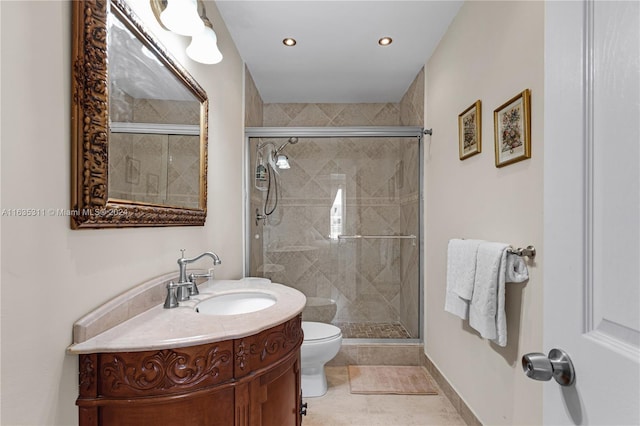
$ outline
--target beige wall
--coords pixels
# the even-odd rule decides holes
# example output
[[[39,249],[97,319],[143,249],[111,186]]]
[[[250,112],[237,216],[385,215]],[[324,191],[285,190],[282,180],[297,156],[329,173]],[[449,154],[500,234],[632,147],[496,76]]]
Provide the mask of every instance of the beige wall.
[[[241,277],[243,256],[242,169],[243,114],[242,95],[243,64],[213,2],[207,2],[207,13],[215,28],[224,60],[216,66],[198,65],[186,59],[183,53],[189,39],[163,32],[152,17],[147,0],[131,0],[132,8],[147,22],[150,29],[162,36],[162,42],[203,86],[210,98],[209,123],[209,189],[207,221],[205,227],[182,227],[71,231],[68,217],[2,217],[2,390],[2,416],[0,423],[4,425],[71,425],[77,423],[77,358],[64,353],[70,343],[73,322],[97,306],[134,285],[154,276],[177,269],[176,261],[182,247],[191,255],[214,249],[224,261],[217,271],[219,277]],[[2,208],[70,208],[70,97],[71,1],[7,2],[1,4],[2,170]]]
[[[507,284],[506,305],[508,324],[508,345],[501,348],[484,340],[462,320],[444,311],[447,241],[452,238],[475,238],[505,242],[518,246],[535,245],[542,254],[543,206],[543,46],[544,4],[540,2],[487,2],[474,1],[465,3],[427,64],[427,76],[425,125],[433,128],[433,136],[427,139],[425,150],[426,274],[426,353],[484,424],[540,424],[542,419],[542,385],[525,378],[520,366],[520,358],[523,353],[542,350],[542,256],[529,265],[531,278],[527,284]],[[494,166],[493,125],[493,110],[526,88],[531,89],[532,117],[532,158],[500,169]],[[482,101],[482,153],[460,162],[458,151],[457,115],[478,99]]]

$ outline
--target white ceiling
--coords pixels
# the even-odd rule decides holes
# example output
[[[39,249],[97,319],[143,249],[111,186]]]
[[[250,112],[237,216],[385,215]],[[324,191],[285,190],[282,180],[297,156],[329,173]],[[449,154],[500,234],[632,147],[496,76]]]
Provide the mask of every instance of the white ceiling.
[[[462,1],[427,1],[423,0],[403,1],[363,0],[357,1],[315,0],[273,1],[215,0],[216,4],[243,59],[246,63],[265,103],[291,102],[316,103],[398,102],[436,47],[461,5]],[[383,36],[393,37],[393,43],[385,48],[376,43]],[[285,47],[281,40],[290,36],[298,40],[295,47]]]

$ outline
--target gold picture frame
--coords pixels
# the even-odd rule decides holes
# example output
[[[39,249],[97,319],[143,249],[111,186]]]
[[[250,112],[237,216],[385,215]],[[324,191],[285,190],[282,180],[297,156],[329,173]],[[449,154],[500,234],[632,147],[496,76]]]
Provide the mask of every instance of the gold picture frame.
[[[458,115],[459,139],[459,158],[462,160],[477,154],[481,152],[481,101],[478,100]]]
[[[526,159],[531,158],[531,131],[530,102],[530,90],[526,89],[506,102],[494,111],[495,166],[502,167]]]

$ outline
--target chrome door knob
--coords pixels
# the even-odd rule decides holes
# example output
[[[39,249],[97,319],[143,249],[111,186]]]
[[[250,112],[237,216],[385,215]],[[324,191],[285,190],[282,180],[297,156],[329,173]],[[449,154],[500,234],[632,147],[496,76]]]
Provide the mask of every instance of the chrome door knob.
[[[548,357],[548,356],[542,353],[530,353],[522,356],[522,366],[523,370],[528,377],[535,380],[546,381],[550,380],[553,375],[553,370],[551,362]]]
[[[552,349],[547,356],[541,353],[531,353],[527,354],[522,357],[522,366],[523,370],[528,377],[535,380],[548,381],[553,377],[561,386],[569,386],[573,384],[575,380],[575,371],[571,360],[567,353],[560,349]]]

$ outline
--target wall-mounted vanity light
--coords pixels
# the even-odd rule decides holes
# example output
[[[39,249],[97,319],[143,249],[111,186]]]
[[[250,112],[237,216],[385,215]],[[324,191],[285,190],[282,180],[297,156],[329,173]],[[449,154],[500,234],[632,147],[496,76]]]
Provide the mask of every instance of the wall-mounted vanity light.
[[[186,50],[187,55],[194,61],[205,64],[217,64],[224,58],[217,46],[217,37],[214,31],[211,23],[207,17],[204,4],[201,0],[150,0],[151,7],[158,21],[164,28],[177,34],[192,37],[191,43]]]
[[[204,30],[198,34],[193,36],[190,45],[187,47],[186,52],[189,57],[195,61],[206,64],[217,64],[224,58],[217,46],[217,37],[214,31],[211,23],[204,14],[201,19],[204,23]]]
[[[197,0],[166,0],[166,6],[160,14],[160,23],[169,30],[177,34],[187,36],[192,36],[204,30],[204,24],[198,13],[198,7]]]

